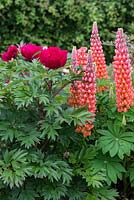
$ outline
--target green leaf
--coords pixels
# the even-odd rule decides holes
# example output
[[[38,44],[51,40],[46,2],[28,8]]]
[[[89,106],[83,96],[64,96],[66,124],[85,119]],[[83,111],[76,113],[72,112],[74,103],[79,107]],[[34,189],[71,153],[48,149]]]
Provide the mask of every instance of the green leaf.
[[[121,164],[119,159],[115,157],[113,158],[115,159],[108,157],[110,156],[106,155],[105,156],[100,154],[100,155],[96,156],[98,157],[92,161],[93,163],[93,168],[97,169],[95,170],[104,169],[106,176],[106,180],[108,184],[111,184],[111,182],[115,183],[116,185],[118,177],[120,179],[121,179],[124,172],[126,172],[126,171],[122,164]]]
[[[35,185],[34,187],[33,183],[29,182],[28,184],[25,184],[25,187],[20,189],[18,188],[11,189],[13,190],[10,192],[10,200],[16,200],[14,199],[21,200],[35,200],[36,197],[40,197],[39,196],[36,191],[35,189]]]
[[[97,200],[95,196],[91,194],[88,194],[86,198],[86,200]]]
[[[89,187],[93,186],[91,187],[95,188],[99,188],[103,186],[103,182],[106,181],[105,174],[105,173],[99,171],[88,167],[89,168],[85,170],[84,168],[84,170],[79,172],[80,176],[81,174],[82,176],[86,181]]]
[[[48,95],[44,94],[43,94],[39,96],[38,95],[40,105],[42,103],[45,105],[49,104],[49,100]]]
[[[85,200],[116,200],[118,196],[118,192],[114,189],[110,189],[105,187],[106,188],[101,187],[103,188],[97,188],[96,190],[96,188],[92,190],[92,194],[88,194],[87,199]]]
[[[114,127],[109,126],[109,130],[98,130],[96,131],[102,135],[99,139],[98,142],[99,147],[102,149],[102,150],[104,154],[108,152],[109,152],[111,157],[115,157],[113,156],[118,155],[120,159],[123,159],[125,154],[129,156],[131,151],[133,150],[134,142],[134,136],[133,132],[126,132],[122,129],[120,124],[115,123],[113,126]]]
[[[10,186],[11,189],[13,186],[17,186],[18,187],[23,184],[24,181],[27,176],[31,174],[30,169],[31,171],[31,168],[28,163],[26,159],[27,154],[28,153],[24,151],[19,149],[20,150],[15,150],[17,149],[10,151],[7,150],[4,154],[3,152],[3,159],[1,163],[1,168],[2,170],[0,172],[0,177],[4,184],[6,184]]]
[[[55,141],[58,135],[59,135],[57,130],[61,129],[62,127],[56,122],[52,123],[54,124],[44,121],[41,122],[42,124],[41,128],[42,132],[40,138],[42,138],[47,137],[47,138],[52,140]]]
[[[48,185],[44,185],[43,189],[42,187],[41,195],[42,195],[44,200],[58,200],[65,196],[67,192],[67,190],[66,186],[63,185],[58,183],[52,184],[52,183]]]
[[[23,145],[28,149],[36,143],[39,143],[40,141],[39,136],[40,138],[39,132],[38,132],[33,128],[34,129],[28,132],[23,132],[19,131],[18,133],[19,133],[17,137],[17,141],[20,141],[21,142],[21,146],[23,146]]]
[[[64,185],[64,183],[69,184],[72,178],[72,170],[66,162],[64,161],[59,160],[51,159],[48,158],[47,160],[43,162],[43,161],[39,164],[33,165],[32,170],[33,174],[35,177],[36,178],[40,178],[47,177],[49,181],[54,182],[55,180],[57,181],[61,180]]]
[[[88,161],[89,162],[94,159],[97,153],[96,148],[95,150],[94,146],[90,146],[89,148],[86,146],[84,146],[80,149],[82,150],[75,151],[75,152],[70,154],[69,159],[70,163],[74,164],[75,163],[82,163],[84,164]]]

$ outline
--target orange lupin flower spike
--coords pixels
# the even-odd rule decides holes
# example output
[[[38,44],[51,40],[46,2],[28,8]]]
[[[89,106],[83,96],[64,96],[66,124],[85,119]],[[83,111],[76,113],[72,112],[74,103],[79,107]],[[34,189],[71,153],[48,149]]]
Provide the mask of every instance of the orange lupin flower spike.
[[[101,79],[107,79],[108,77],[108,75],[106,67],[105,57],[104,55],[102,46],[100,38],[98,31],[97,23],[95,21],[93,24],[91,37],[90,42],[91,47],[90,48],[92,52],[93,62],[95,63],[96,67],[96,78]],[[98,92],[102,91],[108,88],[107,86],[99,86],[97,89]]]
[[[96,90],[96,80],[94,66],[92,60],[91,52],[90,54],[89,52],[87,65],[85,69],[83,79],[82,77],[83,94],[81,94],[81,99],[84,99],[85,105],[87,105],[88,109],[88,111],[92,113],[94,115],[96,111],[96,96],[95,98]],[[78,126],[76,130],[78,133],[81,132],[82,132],[84,137],[90,136],[91,134],[91,129],[93,129],[94,125],[93,127],[94,116],[92,116],[91,121],[86,123],[85,126]]]
[[[113,65],[114,67],[114,75],[116,90],[116,105],[119,113],[120,112],[127,112],[132,104],[133,96],[132,81],[131,74],[130,61],[127,46],[125,36],[122,28],[119,28],[116,34],[116,39],[115,43],[116,47],[114,59]]]
[[[69,104],[76,107],[80,107],[85,106],[87,105],[88,109],[88,111],[94,114],[96,110],[96,100],[95,95],[96,91],[95,74],[94,66],[92,61],[91,52],[90,54],[86,53],[87,48],[83,47],[76,51],[76,59],[75,64],[76,62],[76,67],[81,65],[82,69],[84,73],[83,78],[82,76],[82,81],[75,81],[75,83],[70,87],[71,96],[69,99]],[[94,127],[92,123],[94,119],[94,117],[92,117],[91,121],[86,123],[85,126],[79,126],[76,128],[76,132],[81,133],[79,132],[83,133],[83,136],[86,137],[90,135],[91,135],[91,129]]]

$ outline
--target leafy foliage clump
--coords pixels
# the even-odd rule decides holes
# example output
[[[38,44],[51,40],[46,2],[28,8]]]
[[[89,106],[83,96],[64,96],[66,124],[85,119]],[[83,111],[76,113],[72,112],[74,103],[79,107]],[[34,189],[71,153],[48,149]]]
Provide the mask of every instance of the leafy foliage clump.
[[[86,107],[74,108],[69,106],[68,102],[70,83],[77,80],[81,80],[81,74],[77,75],[71,71],[67,64],[68,73],[64,72],[63,68],[59,68],[55,70],[45,68],[38,60],[26,61],[19,55],[16,59],[6,62],[0,61],[0,67],[1,71],[0,76],[0,199],[5,200],[84,200],[115,200],[121,198],[133,198],[134,176],[133,170],[134,166],[134,125],[134,110],[133,106],[127,113],[118,113],[116,109],[114,90],[114,84],[101,80],[96,83],[100,85],[108,84],[112,89],[96,94],[97,102],[97,110],[94,123],[94,127],[91,137],[83,138],[81,134],[76,134],[75,130],[77,125],[83,126],[91,120],[90,115]],[[111,90],[113,91],[111,97]]]

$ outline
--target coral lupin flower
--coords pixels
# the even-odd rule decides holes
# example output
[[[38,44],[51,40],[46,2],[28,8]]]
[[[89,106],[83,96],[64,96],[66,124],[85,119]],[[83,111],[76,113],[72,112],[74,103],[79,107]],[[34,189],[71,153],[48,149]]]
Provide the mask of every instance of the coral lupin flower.
[[[127,112],[132,104],[133,96],[132,81],[131,74],[130,61],[127,46],[125,36],[123,32],[123,29],[119,28],[116,35],[116,39],[115,43],[116,48],[115,53],[113,65],[114,67],[114,75],[116,90],[116,103],[118,111],[119,112]]]
[[[79,49],[77,51],[75,46],[72,50],[72,63],[71,68],[74,72],[78,74],[82,73],[82,72],[87,64],[88,57],[88,53],[86,53],[87,49],[86,47],[82,47]],[[69,99],[69,104],[75,107],[77,107],[84,106],[85,104],[85,100],[82,98],[81,100],[81,96],[83,93],[84,92],[83,89],[82,81],[75,81],[71,86],[70,88],[71,96]]]
[[[100,38],[98,31],[97,23],[95,21],[93,24],[91,37],[90,42],[91,47],[90,48],[92,52],[93,62],[95,63],[96,67],[96,78],[101,79],[107,79],[108,77],[107,69],[106,66],[105,57],[104,55],[102,46]],[[108,88],[107,86],[99,86],[97,89],[98,92],[102,91]]]
[[[79,48],[81,49],[76,50],[75,59],[75,63],[73,58],[73,64],[72,68],[74,68],[74,64],[76,65],[75,71],[80,74],[80,70],[76,71],[77,66],[81,66],[81,68],[84,74],[83,73],[82,81],[76,81],[72,84],[70,89],[71,95],[71,96],[69,99],[69,104],[75,107],[79,107],[86,106],[87,104],[88,110],[88,111],[94,114],[96,110],[96,99],[95,95],[96,91],[95,74],[94,66],[92,60],[91,54],[86,53],[87,48],[83,47]],[[91,135],[91,129],[94,127],[92,123],[94,120],[94,118],[93,115],[90,122],[86,122],[85,126],[77,126],[76,131],[76,132],[81,133],[79,132],[83,133],[83,136],[86,137]],[[73,54],[72,54],[73,56],[75,55]]]

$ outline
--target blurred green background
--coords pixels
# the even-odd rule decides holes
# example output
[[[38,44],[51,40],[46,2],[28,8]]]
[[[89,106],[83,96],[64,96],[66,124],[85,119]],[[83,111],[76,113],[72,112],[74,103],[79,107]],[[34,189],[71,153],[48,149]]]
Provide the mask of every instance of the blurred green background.
[[[71,50],[73,45],[75,45],[79,48],[81,46],[87,46],[89,49],[90,43],[90,39],[92,23],[95,21],[97,21],[100,34],[102,41],[113,41],[115,37],[115,32],[118,27],[122,27],[126,33],[130,36],[134,34],[134,0],[107,0],[103,1],[99,0],[0,0],[0,52],[5,51],[8,45],[19,43],[23,40],[23,41],[27,43],[29,42],[41,45],[54,46],[58,46],[64,49]],[[104,49],[108,63],[111,62],[112,58],[114,54],[114,47],[104,45]]]

